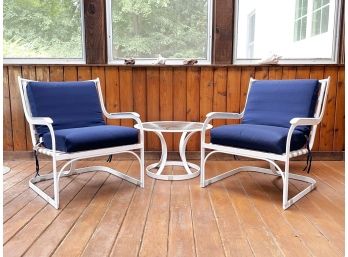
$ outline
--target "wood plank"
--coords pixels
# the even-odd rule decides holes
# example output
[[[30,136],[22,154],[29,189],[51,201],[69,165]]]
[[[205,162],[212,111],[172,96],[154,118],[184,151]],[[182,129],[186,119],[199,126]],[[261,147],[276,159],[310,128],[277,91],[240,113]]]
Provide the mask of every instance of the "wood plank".
[[[214,86],[214,75],[213,71],[214,70],[209,67],[201,67],[200,84],[200,122],[204,122],[208,113],[213,111],[213,106]]]
[[[63,66],[50,66],[49,69],[49,75],[50,81],[57,82],[65,81],[64,80],[64,71]]]
[[[169,230],[168,243],[168,257],[174,257],[172,256],[183,257],[187,257],[196,256],[195,249],[195,244],[193,232],[193,228],[191,212],[190,196],[189,185],[189,181],[176,181],[171,184],[170,218]]]
[[[200,122],[204,122],[208,113],[213,111],[214,88],[214,73],[212,68],[208,67],[202,67],[201,69],[200,82],[200,99],[199,101],[200,105],[199,110],[200,108]],[[210,142],[210,131],[207,131],[206,136],[206,142]]]
[[[170,214],[170,202],[171,194],[170,185],[168,185],[169,181],[165,181],[157,180],[154,187],[153,191],[153,195],[145,227],[144,234],[142,238],[142,242],[141,247],[139,252],[139,256],[144,257],[156,257],[166,256],[168,251],[168,233]],[[154,243],[154,239],[157,241]]]
[[[282,67],[278,66],[272,66],[270,67],[269,68],[269,72],[268,76],[270,80],[280,80],[282,77]]]
[[[336,151],[340,151],[345,149],[345,143],[344,145],[345,139],[345,106],[345,87],[344,83],[345,79],[345,72],[344,67],[340,67],[338,73],[337,94],[336,103],[335,120],[334,133],[334,137],[333,150]]]
[[[36,80],[41,81],[50,81],[49,67],[47,66],[36,66]]]
[[[108,256],[112,249],[113,243],[114,243],[122,225],[129,208],[129,206],[133,199],[135,191],[137,187],[133,184],[123,181],[119,189],[116,193],[104,215],[97,227],[95,231],[83,252],[82,256]],[[136,175],[138,172],[138,165],[133,161],[130,166],[128,171],[128,175]],[[99,242],[103,242],[102,244]]]
[[[264,223],[267,230],[275,239],[279,248],[283,252],[285,256],[311,256],[311,254],[293,229],[290,225],[284,218],[281,214],[283,213],[283,210],[277,209],[270,199],[267,199],[267,195],[265,191],[260,190],[256,185],[253,179],[250,179],[249,175],[245,173],[240,173],[242,174],[238,174],[238,178],[244,189],[247,193],[250,201],[252,202]]]
[[[322,67],[312,66],[310,70],[310,78],[313,79],[323,79],[324,77],[324,68]],[[320,140],[321,136],[320,137],[321,131],[321,124],[319,124],[317,128],[316,135],[314,143],[312,150],[314,151],[318,151],[319,149],[320,144]]]
[[[187,100],[186,105],[187,109],[186,111],[187,113],[186,117],[187,121],[191,121],[198,122],[200,118],[199,116],[200,114],[200,106],[199,102],[200,88],[200,69],[195,67],[190,67],[188,68],[187,69]],[[187,145],[187,150],[190,151],[195,151],[199,150],[200,144],[200,135],[196,132],[190,139]]]
[[[12,176],[6,179],[3,183],[3,192],[6,193],[4,196],[4,204],[6,204],[7,203],[7,191],[11,189],[14,185],[16,185],[24,179],[25,179],[29,178],[27,177],[34,174],[34,170],[35,170],[32,162],[24,162],[19,165],[15,167],[11,170],[12,174]]]
[[[74,213],[82,212],[90,202],[105,180],[107,176],[106,173],[98,173],[94,175],[94,173],[86,173],[76,177],[65,189],[60,192],[61,200],[59,210],[54,209],[51,205],[46,205],[24,228],[17,232],[15,236],[6,244],[4,246],[4,252],[8,256],[18,256],[24,254],[25,252],[56,218],[62,211]]]
[[[75,81],[79,80],[76,78],[78,77],[77,72],[77,67],[73,66],[64,66],[64,81]]]
[[[120,67],[119,69],[119,73],[120,95],[120,111],[123,112],[131,112],[134,110],[133,103],[133,90],[132,73],[132,69],[128,67]],[[121,124],[122,126],[126,126],[133,127],[134,122],[132,121],[134,120],[127,119],[123,119],[121,120]]]
[[[326,107],[323,118],[321,123],[320,140],[319,151],[333,151],[333,145],[334,131],[335,117],[331,114],[335,113],[336,98],[337,80],[338,75],[337,68],[333,67],[325,67],[324,78],[331,77],[329,88],[328,96],[326,104]]]
[[[242,228],[238,217],[236,211],[230,201],[229,196],[225,187],[223,183],[216,183],[208,187],[210,201],[215,217],[218,227],[225,253],[225,256],[253,256],[253,253],[247,239],[246,234]],[[225,165],[216,165],[216,162],[208,162],[206,168],[208,170],[213,170],[213,173],[217,175],[219,168],[225,169]]]
[[[23,208],[19,211],[7,221],[4,225],[4,242],[5,244],[9,242],[9,240],[14,241],[13,239],[21,229],[27,225],[33,218],[37,217],[38,213],[44,209],[44,207],[48,205],[46,201],[42,198],[36,194],[36,197]],[[60,180],[60,187],[63,191],[71,182],[73,178],[66,178]],[[53,192],[53,185],[52,183],[46,191],[50,196]]]
[[[36,80],[36,71],[35,66],[31,66],[22,66],[22,77],[30,80]],[[25,127],[26,132],[27,150],[31,150],[33,149],[33,145],[29,125],[27,121],[25,121],[26,129]]]
[[[18,76],[22,76],[21,71],[21,67],[16,66],[8,67],[8,73],[9,79],[8,84],[10,93],[11,107],[12,128],[13,144],[13,151],[26,150],[26,141],[25,120],[22,102],[18,85],[17,78]]]
[[[122,180],[116,176],[110,175],[108,177],[84,211],[79,215],[70,214],[66,212],[63,212],[50,227],[49,230],[46,230],[35,243],[28,252],[28,256],[36,256],[39,254],[49,256],[54,251],[53,256],[80,256],[104,214],[115,194],[119,190]],[[130,165],[131,162],[123,162],[123,165],[112,165],[112,168],[121,168],[121,170],[127,169]],[[64,240],[60,242],[61,237],[64,237]],[[64,222],[64,226],[60,225]]]
[[[152,67],[154,68],[148,68],[146,72],[147,95],[147,120],[145,121],[156,121],[160,119],[160,105],[159,101],[160,97],[159,92],[160,92],[159,79],[160,75],[159,74],[159,68],[158,68]],[[160,142],[158,138],[155,134],[151,132],[147,132],[147,150],[159,150],[160,148]]]
[[[214,69],[214,88],[213,107],[213,111],[216,112],[226,112],[227,96],[227,91],[226,87],[227,81],[227,69],[225,68],[216,68],[218,69]],[[217,119],[218,120],[213,120],[213,124],[215,128],[216,127],[227,124],[225,120]]]
[[[105,105],[106,95],[106,85],[105,68],[103,67],[97,66],[93,66],[91,71],[92,75],[92,79],[94,79],[99,78],[100,82],[100,84],[102,92],[104,103]]]
[[[13,144],[13,137],[12,132],[13,130],[12,125],[11,104],[10,94],[9,83],[9,78],[8,69],[7,67],[3,67],[3,150],[8,151],[12,151],[14,147]]]
[[[133,93],[134,111],[140,114],[140,117],[142,121],[146,121],[147,119],[146,104],[147,106],[146,97],[146,90],[147,92],[146,83],[146,69],[142,68],[134,68],[133,71],[133,79],[132,77],[133,85]]]
[[[107,112],[112,113],[120,112],[120,92],[119,77],[119,73],[118,68],[112,67],[105,67],[106,87],[106,99],[105,104]],[[120,120],[118,119],[109,119],[108,121],[107,119],[107,124],[112,125],[120,125]]]
[[[107,47],[106,38],[107,40],[106,31],[106,22],[105,1],[93,0],[86,0],[83,2],[84,6],[84,18],[85,40],[86,62],[88,64],[107,64]]]
[[[298,68],[297,66],[296,75],[296,79],[309,79],[310,77],[311,71],[311,67],[307,66],[299,66]]]
[[[306,215],[307,219],[311,221],[318,229],[332,244],[334,248],[338,250],[342,254],[344,251],[344,228],[340,226],[329,217],[323,213],[321,208],[316,204],[310,200],[310,194],[300,200],[297,205],[301,211]],[[290,187],[295,186],[292,183]]]
[[[200,188],[198,179],[192,179],[189,183],[191,206],[194,234],[195,241],[196,251],[197,256],[208,256],[206,257],[215,256],[224,256],[224,251],[221,239],[216,222],[213,211],[212,211],[209,199],[208,191],[202,188]]]
[[[173,69],[171,68],[160,68],[160,100],[159,98],[160,106],[160,120],[165,121],[169,121],[173,120],[174,107],[173,104],[173,94],[174,96],[173,87]],[[172,151],[173,149],[173,133],[163,133],[165,139],[167,144],[168,151]]]
[[[265,80],[272,79],[269,76],[269,74],[270,72],[268,67],[266,66],[261,66],[259,67],[255,67],[255,79],[260,80]]]
[[[237,68],[230,68],[228,69],[227,82],[227,112],[240,113],[240,100],[241,80],[241,68],[235,67]],[[240,123],[240,120],[233,120],[231,119],[226,121],[227,124],[236,124]]]
[[[146,175],[145,180],[147,186],[144,188],[137,187],[134,197],[129,207],[126,217],[125,217],[121,228],[111,251],[110,256],[138,256],[141,245],[141,240],[143,236],[144,229],[145,223],[148,217],[148,212],[151,200],[153,194],[154,180],[150,180]]]
[[[282,76],[283,81],[285,79],[294,79],[296,78],[296,74],[297,70],[296,67],[290,66],[285,66],[287,67],[283,67]]]
[[[299,210],[296,205],[292,206],[290,211],[282,211],[281,204],[274,204],[282,213],[282,215],[295,231],[296,234],[309,249],[314,256],[341,256],[337,251],[332,245],[309,220],[305,217],[304,213]],[[271,176],[267,176],[262,174],[253,174],[249,176],[258,184],[258,185],[263,191],[267,193],[271,201],[275,203],[282,203],[282,191],[278,188],[272,185],[274,180]]]
[[[79,81],[90,80],[92,79],[91,68],[92,67],[84,66],[80,66],[78,67],[77,68],[77,76],[78,74],[77,78]]]
[[[186,74],[187,76],[186,69],[187,68],[175,68],[173,71],[173,106],[175,106],[175,108],[173,108],[173,116],[174,120],[179,121],[186,121],[186,114],[187,94],[187,90],[186,85],[187,81]],[[174,134],[173,145],[173,147],[177,152],[179,143],[180,137],[181,135],[177,133]]]
[[[11,188],[12,187],[16,185],[20,182],[25,179],[27,180],[30,178],[28,177],[34,176],[35,172],[34,172],[35,170],[33,166],[31,165],[34,163],[29,163],[31,162],[25,164],[28,164],[22,169],[24,169],[23,172],[20,172],[11,177],[5,181],[3,183],[3,191],[5,192]]]
[[[274,237],[266,230],[265,226],[254,205],[250,202],[246,193],[239,181],[237,177],[232,176],[223,182],[238,216],[241,224],[246,234],[251,248],[255,256],[284,256],[283,252],[279,248]]]
[[[28,186],[28,179],[30,178],[26,178],[21,181],[22,182],[17,183],[15,187],[10,189],[5,192],[7,200],[13,188],[13,191],[16,192],[15,196],[11,196],[12,200],[3,205],[5,206],[3,213],[3,222],[6,222],[8,220],[17,213],[36,197],[38,196],[36,192],[35,192],[30,188]],[[40,183],[40,188],[43,190],[47,190],[47,189],[50,185],[51,187],[52,181],[45,181]],[[44,163],[41,167],[46,168],[48,163]],[[34,168],[33,164],[32,166],[31,164],[29,168],[34,169]]]
[[[255,69],[252,67],[243,67],[241,71],[241,84],[240,89],[241,87],[240,94],[240,110],[241,112],[244,110],[246,102],[246,99],[248,91],[250,79],[255,77]]]

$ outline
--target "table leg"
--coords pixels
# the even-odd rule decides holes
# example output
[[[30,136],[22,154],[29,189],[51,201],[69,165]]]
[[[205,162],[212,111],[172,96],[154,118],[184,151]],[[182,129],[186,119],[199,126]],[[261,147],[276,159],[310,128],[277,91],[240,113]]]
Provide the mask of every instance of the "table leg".
[[[181,137],[180,140],[179,147],[179,151],[182,162],[185,169],[188,174],[192,174],[192,172],[189,167],[186,158],[186,148],[188,141],[190,138],[195,132],[187,133],[189,132],[183,132]]]
[[[151,177],[156,179],[167,180],[184,180],[194,178],[200,174],[200,167],[193,163],[191,163],[186,160],[186,156],[185,152],[188,141],[194,132],[183,132],[183,133],[180,139],[179,146],[179,150],[181,161],[167,161],[167,145],[165,141],[164,137],[162,133],[157,131],[152,131],[159,137],[161,144],[162,154],[159,162],[151,164],[146,167],[146,174]],[[162,174],[165,166],[180,166],[184,168],[187,174],[179,175],[166,175]],[[158,168],[158,170],[153,172],[151,170],[155,169]],[[193,173],[191,169],[195,171]]]

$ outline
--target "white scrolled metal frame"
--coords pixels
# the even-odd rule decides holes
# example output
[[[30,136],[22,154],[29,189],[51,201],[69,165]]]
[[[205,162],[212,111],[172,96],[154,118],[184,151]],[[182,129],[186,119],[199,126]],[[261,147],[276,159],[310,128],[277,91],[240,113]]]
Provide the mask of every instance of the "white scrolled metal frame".
[[[105,109],[99,78],[90,81],[95,82],[102,111],[105,117],[109,119],[132,119],[138,124],[139,134],[139,143],[135,144],[114,147],[92,150],[69,153],[58,151],[56,150],[56,146],[54,130],[52,125],[54,121],[49,117],[33,117],[31,112],[26,89],[28,82],[33,81],[18,77],[18,83],[25,116],[29,124],[30,131],[33,145],[33,150],[39,153],[50,156],[52,159],[52,172],[48,174],[36,176],[29,181],[29,186],[50,204],[57,209],[59,208],[59,178],[88,172],[99,171],[104,171],[140,186],[144,188],[144,133],[139,113],[131,112],[109,113]],[[95,157],[113,155],[120,153],[129,153],[135,156],[140,165],[140,178],[138,179],[132,177],[106,166],[94,166],[79,168],[75,168],[75,163],[80,160]],[[43,125],[48,127],[51,135],[52,145],[52,149],[48,149],[41,145],[42,141],[37,135],[35,125]],[[41,181],[49,180],[53,178],[54,192],[54,196],[52,197],[48,195],[38,187],[35,184]],[[57,168],[57,161],[67,161],[58,172]],[[140,151],[139,156],[135,151]],[[70,165],[69,169],[66,168]]]
[[[315,109],[314,118],[300,118],[302,117],[293,118],[290,122],[291,126],[288,132],[286,144],[286,152],[283,154],[277,154],[240,148],[225,146],[205,142],[207,126],[214,119],[242,119],[244,115],[245,109],[240,113],[211,112],[207,114],[204,124],[201,136],[201,176],[200,181],[201,187],[203,187],[243,171],[252,171],[281,177],[283,182],[283,209],[286,209],[303,197],[315,188],[316,182],[313,178],[305,176],[290,173],[289,168],[290,159],[302,155],[307,154],[308,150],[304,148],[294,151],[290,151],[290,145],[291,139],[294,129],[298,126],[311,126],[309,138],[309,148],[312,149],[318,124],[320,123],[324,115],[330,80],[330,76],[326,79],[319,80],[320,84],[321,84],[318,96],[317,104]],[[234,169],[208,179],[205,178],[205,164],[208,158],[213,154],[218,152],[257,159],[267,161],[270,165],[269,169],[251,166],[245,166]],[[290,199],[288,199],[288,191],[289,179],[299,180],[310,184],[306,188]],[[276,161],[285,162],[285,167],[283,171],[277,164]],[[248,94],[252,85],[255,80],[251,77],[249,84]],[[211,151],[206,156],[205,152],[207,150]],[[248,101],[248,96],[247,97],[245,107]]]

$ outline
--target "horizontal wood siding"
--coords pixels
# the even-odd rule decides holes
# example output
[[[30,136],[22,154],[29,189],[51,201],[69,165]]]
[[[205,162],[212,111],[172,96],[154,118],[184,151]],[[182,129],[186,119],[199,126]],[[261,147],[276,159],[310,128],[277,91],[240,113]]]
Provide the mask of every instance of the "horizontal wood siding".
[[[69,81],[89,79],[99,77],[101,81],[106,107],[109,112],[128,111],[135,111],[140,113],[143,121],[160,120],[182,120],[203,121],[206,114],[211,111],[221,111],[238,112],[243,110],[250,76],[260,79],[324,78],[331,75],[331,82],[327,108],[316,138],[314,150],[319,151],[344,151],[344,67],[339,65],[318,66],[217,66],[177,67],[173,66],[161,67],[89,66],[63,66],[5,65],[4,70],[3,88],[4,92],[4,151],[22,151],[31,149],[30,133],[26,124],[17,84],[17,75],[32,79],[50,81]],[[148,150],[160,150],[160,145],[156,136],[148,133],[146,145]],[[167,135],[169,150],[177,150],[179,137],[175,135]],[[195,135],[188,144],[188,150],[193,151],[199,150],[199,136]],[[110,121],[109,124],[132,126],[133,122],[125,121]],[[229,124],[237,121],[216,121],[213,125]]]

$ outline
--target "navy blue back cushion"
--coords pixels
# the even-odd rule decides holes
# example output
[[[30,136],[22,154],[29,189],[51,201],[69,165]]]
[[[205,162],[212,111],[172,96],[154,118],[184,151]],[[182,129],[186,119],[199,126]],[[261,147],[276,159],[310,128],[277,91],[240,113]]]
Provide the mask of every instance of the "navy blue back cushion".
[[[54,130],[94,126],[105,125],[95,83],[91,81],[85,81],[83,82],[29,82],[27,86],[27,92],[31,110],[33,117],[52,117]],[[35,126],[40,136],[48,132],[48,128],[45,126]]]
[[[299,117],[313,117],[318,95],[319,88],[319,84],[318,80],[262,80],[258,81],[254,81],[251,86],[248,98],[244,116],[242,123],[247,124],[267,125],[288,128],[291,126],[290,121],[292,118]],[[309,127],[305,126],[295,128],[307,134],[309,133]]]

